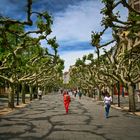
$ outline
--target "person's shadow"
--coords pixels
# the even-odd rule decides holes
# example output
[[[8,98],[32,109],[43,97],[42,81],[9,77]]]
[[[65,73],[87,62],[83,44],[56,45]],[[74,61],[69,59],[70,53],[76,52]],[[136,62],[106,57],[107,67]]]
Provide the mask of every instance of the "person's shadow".
[[[116,118],[120,116],[117,115],[112,115],[107,118]]]

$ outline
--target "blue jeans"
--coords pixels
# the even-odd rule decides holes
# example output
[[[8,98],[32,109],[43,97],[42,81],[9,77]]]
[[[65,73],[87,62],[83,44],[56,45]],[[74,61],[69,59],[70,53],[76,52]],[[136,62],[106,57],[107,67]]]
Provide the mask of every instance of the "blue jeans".
[[[109,115],[110,105],[111,104],[106,104],[105,107],[105,115],[107,119]]]

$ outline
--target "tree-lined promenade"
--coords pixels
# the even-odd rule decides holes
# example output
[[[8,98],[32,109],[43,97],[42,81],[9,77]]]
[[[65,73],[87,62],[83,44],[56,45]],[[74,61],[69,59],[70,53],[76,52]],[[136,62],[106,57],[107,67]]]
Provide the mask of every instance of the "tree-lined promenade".
[[[78,59],[75,64],[69,71],[70,80],[68,84],[63,84],[63,78],[64,60],[62,60],[58,53],[59,46],[57,42],[57,37],[48,38],[52,31],[51,26],[53,22],[52,18],[47,11],[43,12],[33,11],[33,0],[27,0],[26,11],[26,19],[20,20],[0,15],[0,88],[6,89],[8,102],[7,103],[9,108],[15,108],[15,95],[17,106],[19,103],[19,98],[25,104],[26,95],[29,95],[31,102],[35,97],[36,99],[39,88],[45,95],[54,90],[67,88],[72,89],[77,89],[85,95],[91,97],[96,96],[98,100],[102,100],[101,96],[106,90],[113,96],[116,90],[118,97],[118,106],[121,106],[120,101],[120,91],[120,87],[123,87],[129,98],[129,111],[132,112],[138,111],[136,109],[135,91],[140,81],[140,12],[135,9],[127,0],[102,0],[104,7],[101,11],[103,18],[101,23],[102,31],[98,32],[93,31],[91,35],[91,43],[97,53],[84,56],[82,59]],[[127,137],[127,139],[133,138],[138,139],[139,118],[115,110],[111,110],[115,117],[111,117],[110,121],[104,119],[103,114],[103,108],[87,98],[81,101],[73,100],[72,104],[72,111],[68,116],[64,116],[61,99],[61,95],[50,95],[45,96],[44,100],[36,101],[27,107],[26,108],[11,114],[1,120],[2,122],[1,133],[2,138],[13,138],[18,139],[17,136],[23,139],[30,137],[31,139],[40,137],[43,139],[47,138],[54,139],[56,134],[59,139],[65,139],[65,134],[70,139],[73,135],[74,139],[81,139],[77,137],[80,136],[81,138],[88,137],[87,139],[95,138],[96,139],[114,139],[114,135],[118,140]],[[123,22],[120,18],[119,12],[115,12],[119,5],[128,10],[128,18]],[[102,39],[110,29],[112,32],[112,38],[106,42]],[[41,46],[42,41],[46,43],[46,47],[45,48]],[[16,122],[18,122],[14,129],[10,126]],[[66,128],[68,120],[70,127]],[[6,132],[8,126],[10,131]],[[61,134],[61,130],[66,133]],[[107,48],[112,45],[111,49]]]
[[[57,50],[59,46],[56,40],[56,37],[48,38],[48,35],[52,32],[51,30],[52,20],[50,15],[46,12],[37,12],[32,10],[32,0],[27,0],[27,11],[25,11],[27,16],[24,20],[13,19],[9,17],[0,16],[0,89],[9,89],[5,91],[8,93],[8,107],[14,108],[14,96],[17,95],[17,104],[19,104],[19,96],[22,97],[22,103],[25,103],[25,93],[29,93],[31,101],[37,93],[39,88],[45,93],[50,91],[53,88],[58,88],[58,84],[60,86],[62,82],[62,71],[64,67],[64,62],[59,56]],[[41,45],[42,39],[46,45],[45,49]],[[51,47],[51,51],[50,53],[48,47]],[[34,33],[37,37],[32,37]],[[33,19],[34,16],[34,21]]]
[[[97,102],[88,97],[83,96],[81,100],[77,97],[75,98],[71,95],[71,102],[68,115],[65,115],[65,111],[63,103],[63,99],[62,94],[56,93],[52,93],[45,96],[44,95],[42,100],[35,100],[30,104],[20,110],[17,110],[7,115],[0,117],[0,139],[5,140],[23,140],[27,139],[32,140],[73,140],[94,140],[92,139],[99,140],[121,140],[119,139],[128,140],[140,140],[140,134],[139,132],[140,128],[140,117],[132,115],[126,112],[121,112],[123,111],[111,108],[110,117],[106,120],[104,113],[104,108],[101,102]]]

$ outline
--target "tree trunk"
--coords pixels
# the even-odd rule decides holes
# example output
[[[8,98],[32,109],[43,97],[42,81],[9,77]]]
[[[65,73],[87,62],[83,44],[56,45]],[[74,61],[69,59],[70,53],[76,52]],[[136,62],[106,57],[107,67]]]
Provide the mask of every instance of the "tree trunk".
[[[92,90],[93,94],[93,98],[95,99],[96,97],[96,93],[95,89]]]
[[[133,85],[129,85],[128,87],[129,99],[129,111],[131,112],[135,112],[136,110],[135,100],[134,87]]]
[[[120,107],[120,83],[118,81],[117,85],[118,93],[118,107]]]
[[[17,100],[17,105],[19,105],[19,91],[16,90]]]
[[[113,104],[113,100],[114,90],[114,86],[111,86],[111,92],[112,102]]]
[[[29,88],[30,94],[30,101],[32,101],[33,89],[33,88],[30,84]]]
[[[21,91],[22,97],[22,103],[25,104],[25,83],[22,83],[22,87]]]
[[[88,88],[87,93],[88,93],[88,97],[90,97],[90,92]]]
[[[98,100],[101,101],[102,99],[101,94],[102,96],[101,91],[101,89],[99,87],[98,94]]]
[[[17,103],[15,104],[19,105],[19,86],[18,84],[15,88],[15,92],[17,97]]]
[[[15,107],[14,104],[14,87],[12,86],[9,87],[8,100],[8,107],[13,109]]]
[[[47,88],[48,87],[44,86],[44,92],[43,90],[45,96],[47,93]]]

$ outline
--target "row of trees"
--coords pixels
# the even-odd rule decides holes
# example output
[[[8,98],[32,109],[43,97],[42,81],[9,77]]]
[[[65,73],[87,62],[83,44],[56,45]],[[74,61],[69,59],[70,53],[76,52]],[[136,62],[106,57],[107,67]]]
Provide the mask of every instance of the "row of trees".
[[[100,90],[99,91],[99,99],[101,99],[101,91],[103,87],[109,88],[113,96],[113,87],[115,83],[122,84],[129,93],[129,111],[136,111],[135,98],[134,88],[136,83],[140,82],[140,30],[139,26],[140,22],[140,13],[134,9],[128,4],[126,0],[118,0],[120,1],[112,0],[102,0],[103,4],[105,5],[101,12],[103,15],[102,25],[103,29],[101,32],[92,32],[91,36],[92,40],[91,42],[92,46],[96,48],[97,55],[95,58],[92,53],[86,56],[84,55],[82,59],[78,59],[71,71],[71,79],[70,83],[73,87],[75,82],[77,86],[89,93],[89,94],[96,89]],[[119,12],[114,13],[114,12],[118,6],[122,6],[128,10],[129,12],[127,21],[122,21],[120,18]],[[112,40],[105,42],[102,41],[102,38],[108,29],[112,29]],[[112,45],[111,49],[107,52],[107,46]],[[87,64],[87,60],[91,62]],[[120,90],[118,88],[118,95]]]
[[[48,40],[48,36],[51,32],[51,28],[52,20],[50,16],[47,12],[39,13],[32,10],[32,0],[27,0],[27,17],[26,21],[21,21],[2,16],[0,18],[0,85],[4,87],[8,87],[9,89],[8,102],[8,106],[12,108],[14,107],[14,96],[16,93],[19,97],[19,91],[23,92],[22,93],[22,102],[25,103],[25,87],[29,86],[30,96],[31,101],[34,89],[40,87],[44,92],[49,88],[58,87],[58,85],[62,83],[62,71],[64,67],[64,62],[60,58],[57,52],[58,45],[55,37]],[[40,41],[42,40],[46,41],[46,47],[42,49]],[[48,51],[47,47],[52,47],[52,54]],[[37,37],[35,38],[32,37],[32,34],[36,34]],[[33,18],[35,20],[32,20],[32,16]]]

